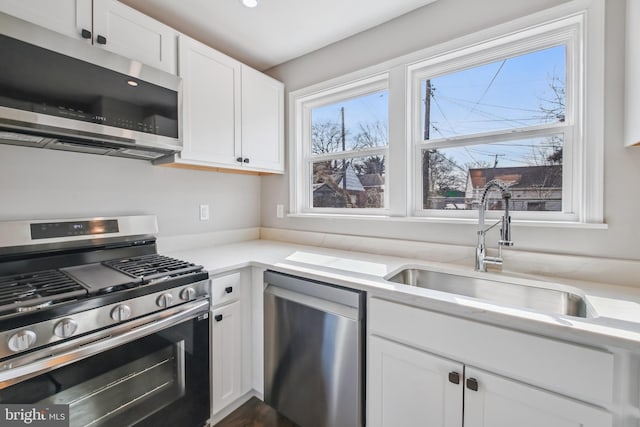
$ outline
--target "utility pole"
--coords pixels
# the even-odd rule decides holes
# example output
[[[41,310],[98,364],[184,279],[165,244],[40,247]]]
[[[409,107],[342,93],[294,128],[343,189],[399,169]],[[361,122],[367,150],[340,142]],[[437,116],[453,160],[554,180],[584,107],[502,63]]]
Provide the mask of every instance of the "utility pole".
[[[341,107],[341,132],[342,152],[346,151],[346,139],[345,124],[344,111],[344,107]],[[342,164],[343,170],[343,177],[342,181],[343,185],[343,189],[346,193],[347,186],[346,163],[346,159],[343,158]]]
[[[496,168],[498,164],[498,157],[503,157],[507,155],[505,154],[494,154],[494,163],[493,168]]]
[[[426,80],[425,98],[424,105],[425,103],[424,124],[424,140],[430,140],[430,112],[431,100],[432,88],[430,79]]]
[[[425,150],[423,157],[423,208],[427,208],[426,204],[432,183],[430,181],[430,150]],[[426,79],[426,84],[424,106],[425,107],[424,120],[424,140],[429,140],[430,136],[430,112],[432,88],[430,79]]]

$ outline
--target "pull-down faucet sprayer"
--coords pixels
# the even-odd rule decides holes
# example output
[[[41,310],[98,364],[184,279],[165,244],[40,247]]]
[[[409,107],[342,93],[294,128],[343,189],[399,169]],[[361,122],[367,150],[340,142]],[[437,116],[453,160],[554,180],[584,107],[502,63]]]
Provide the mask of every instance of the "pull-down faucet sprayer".
[[[486,184],[483,191],[479,208],[479,218],[477,234],[476,259],[475,266],[476,271],[487,272],[487,264],[501,265],[503,263],[502,254],[502,246],[512,246],[510,226],[511,219],[509,213],[509,202],[511,195],[506,184],[499,180],[492,180]],[[495,187],[500,190],[502,198],[504,202],[504,213],[502,219],[485,229],[485,214],[487,203],[487,194]],[[487,232],[493,228],[501,222],[500,239],[498,242],[499,248],[499,253],[498,257],[491,257],[486,255],[485,237]]]

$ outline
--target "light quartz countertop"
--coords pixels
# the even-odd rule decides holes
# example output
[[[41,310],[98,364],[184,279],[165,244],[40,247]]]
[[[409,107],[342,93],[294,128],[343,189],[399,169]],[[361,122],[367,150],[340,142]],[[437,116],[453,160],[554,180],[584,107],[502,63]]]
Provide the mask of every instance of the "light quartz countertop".
[[[203,265],[211,276],[246,267],[253,266],[367,291],[369,297],[376,297],[485,323],[591,346],[619,348],[640,351],[640,288],[602,284],[590,282],[520,274],[504,272],[477,273],[472,267],[405,258],[264,240],[252,240],[243,242],[193,249],[168,252],[167,255]],[[474,277],[570,291],[583,296],[587,303],[589,317],[585,318],[539,312],[470,297],[389,282],[383,279],[408,266],[420,267],[436,271]]]

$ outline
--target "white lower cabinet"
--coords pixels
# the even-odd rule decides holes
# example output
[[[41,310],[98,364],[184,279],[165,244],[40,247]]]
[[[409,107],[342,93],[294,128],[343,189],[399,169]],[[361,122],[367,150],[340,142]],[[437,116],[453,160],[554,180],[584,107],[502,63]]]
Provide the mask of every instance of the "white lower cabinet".
[[[225,407],[242,395],[242,335],[241,302],[237,301],[230,304],[214,309],[212,313],[213,317],[212,328],[212,347],[213,409],[214,413]]]
[[[382,338],[373,336],[369,340],[369,367],[368,426],[375,427],[423,426],[434,427],[536,427],[609,427],[613,424],[611,415],[600,408],[554,393],[515,381]]]
[[[374,427],[394,427],[411,426],[442,427],[613,427],[613,415],[605,408],[613,403],[613,356],[606,351],[501,328],[376,298],[369,298],[368,310],[367,425]]]
[[[369,338],[369,394],[367,399],[369,410],[367,426],[376,427],[423,426],[436,427],[460,427],[462,423],[462,412],[463,396],[461,384],[462,380],[463,365],[449,360],[374,336]],[[457,372],[459,385],[448,381],[449,372]]]
[[[556,394],[470,367],[465,367],[465,383],[470,382],[465,386],[464,403],[464,427],[473,427],[603,427],[612,426],[612,416],[606,411],[584,403],[576,401],[568,397]],[[469,389],[470,384],[477,385],[477,390]]]
[[[252,388],[251,353],[251,293],[250,282],[251,272],[247,269],[223,274],[212,278],[211,283],[212,308],[211,335],[212,414],[214,417],[227,409]]]

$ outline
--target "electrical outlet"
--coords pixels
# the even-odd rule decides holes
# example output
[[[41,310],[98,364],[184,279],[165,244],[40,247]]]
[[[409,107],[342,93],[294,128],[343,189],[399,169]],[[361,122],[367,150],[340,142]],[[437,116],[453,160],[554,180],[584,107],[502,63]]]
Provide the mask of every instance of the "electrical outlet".
[[[199,213],[200,221],[208,221],[210,218],[210,213],[209,206],[208,204],[204,204],[199,206]]]
[[[277,204],[276,207],[276,217],[282,219],[284,216],[284,205],[282,204]]]

